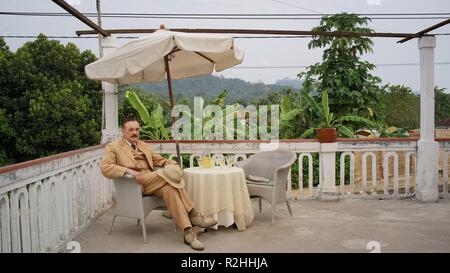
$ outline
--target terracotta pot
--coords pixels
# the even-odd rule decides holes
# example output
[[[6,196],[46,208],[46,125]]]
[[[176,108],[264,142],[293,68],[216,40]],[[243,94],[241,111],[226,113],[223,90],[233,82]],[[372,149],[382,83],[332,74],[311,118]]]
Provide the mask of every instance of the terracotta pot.
[[[331,143],[336,142],[337,134],[337,133],[335,128],[320,128],[318,129],[317,130],[317,136],[320,143]]]

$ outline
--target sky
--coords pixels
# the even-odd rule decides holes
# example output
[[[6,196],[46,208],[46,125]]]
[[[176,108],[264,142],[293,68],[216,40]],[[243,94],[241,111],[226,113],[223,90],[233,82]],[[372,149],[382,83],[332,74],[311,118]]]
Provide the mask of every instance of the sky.
[[[450,13],[450,0],[316,0],[312,1],[300,0],[162,0],[101,0],[101,12],[141,13],[298,13],[319,14],[344,12],[361,14],[388,13]],[[235,39],[236,46],[244,49],[245,55],[243,64],[214,75],[237,78],[252,82],[263,82],[269,84],[283,78],[296,78],[298,73],[304,71],[304,67],[321,61],[322,50],[308,50],[310,38],[292,39]],[[413,91],[419,92],[419,53],[417,39],[398,45],[398,38],[374,38],[373,53],[364,55],[363,59],[380,66],[372,73],[382,78],[384,84],[401,84],[411,87]],[[226,28],[249,29],[307,30],[319,24],[319,20],[265,20],[223,19],[219,20],[205,19],[168,19],[102,18],[103,29],[126,28],[159,28],[159,24],[165,24],[167,28]],[[90,29],[74,17],[44,17],[0,15],[0,35],[36,35],[43,33],[48,36],[75,36],[75,31]],[[450,35],[436,36],[437,44],[435,52],[435,84],[450,90]],[[399,20],[374,20],[368,25],[377,32],[392,32],[415,33],[445,19]],[[33,12],[64,12],[64,10],[50,0],[0,0],[0,11]],[[92,50],[97,56],[99,51],[97,39],[60,39],[62,43],[74,42],[81,50]],[[81,12],[96,12],[96,0],[66,0]],[[13,52],[29,39],[4,38],[10,48]],[[433,33],[450,33],[450,24],[432,32]],[[125,44],[130,39],[118,39],[119,46]],[[289,68],[279,68],[286,65]]]

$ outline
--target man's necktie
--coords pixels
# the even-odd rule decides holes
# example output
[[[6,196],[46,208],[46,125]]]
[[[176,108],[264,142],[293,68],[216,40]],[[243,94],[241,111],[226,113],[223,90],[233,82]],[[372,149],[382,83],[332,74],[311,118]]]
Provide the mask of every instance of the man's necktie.
[[[136,144],[134,143],[131,144],[133,150],[136,151]]]

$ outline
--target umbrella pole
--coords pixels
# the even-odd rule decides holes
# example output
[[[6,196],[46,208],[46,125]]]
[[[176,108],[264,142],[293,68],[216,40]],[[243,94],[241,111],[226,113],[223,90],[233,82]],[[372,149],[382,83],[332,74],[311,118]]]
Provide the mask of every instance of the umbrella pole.
[[[168,56],[167,54],[165,57],[164,55],[165,67],[167,75],[168,89],[169,93],[170,105],[171,112],[174,106],[173,98],[171,81]],[[179,144],[178,140],[175,140],[176,144],[176,148],[177,160],[179,165],[182,170],[183,168],[183,167],[181,163],[181,159],[180,152]],[[172,124],[174,124],[176,120],[176,118],[174,117],[172,117]]]

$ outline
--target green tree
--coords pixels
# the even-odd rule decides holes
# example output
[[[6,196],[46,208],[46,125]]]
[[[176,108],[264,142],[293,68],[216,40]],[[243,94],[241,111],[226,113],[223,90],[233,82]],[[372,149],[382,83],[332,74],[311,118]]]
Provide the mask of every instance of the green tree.
[[[385,124],[391,126],[407,129],[412,129],[419,128],[420,118],[420,97],[414,93],[410,88],[403,85],[386,85],[382,87],[383,91],[380,97],[381,106],[380,109],[384,116]]]
[[[435,90],[435,121],[438,122],[442,120],[450,118],[450,95],[449,93],[445,93],[445,88],[438,88],[436,85]]]
[[[8,114],[4,108],[6,106],[1,100],[0,102],[0,166],[2,166],[14,162],[13,158],[11,158],[10,149],[8,149],[11,142],[14,138],[15,133],[13,129],[10,124],[11,114]],[[13,56],[13,54],[9,49],[4,40],[0,37],[0,75],[7,75],[8,71],[9,65]],[[8,91],[7,81],[8,79],[4,77],[0,77],[0,100],[2,96]]]
[[[361,60],[361,55],[372,52],[373,41],[369,38],[365,37],[346,37],[324,36],[313,36],[313,40],[308,45],[309,49],[323,48],[322,62],[309,66],[306,71],[298,74],[299,78],[304,78],[304,82],[303,89],[309,93],[316,91],[320,97],[324,90],[328,92],[330,100],[330,110],[338,115],[351,113],[358,114],[359,109],[363,109],[372,108],[376,106],[379,94],[379,89],[378,85],[382,80],[370,73],[376,66],[366,61]],[[312,29],[313,31],[330,32],[334,31],[339,32],[369,33],[374,31],[367,26],[371,19],[364,17],[360,17],[355,14],[342,13],[331,16],[324,16],[321,20],[320,25]]]
[[[59,41],[50,40],[41,34],[36,40],[26,43],[14,53],[10,52],[3,40],[0,38],[0,103],[1,107],[0,116],[7,121],[0,130],[3,155],[10,161],[19,162],[91,145],[98,144],[100,139],[101,109],[101,95],[99,82],[89,80],[85,77],[84,70],[85,65],[95,60],[95,55],[89,51],[82,52],[73,44],[62,45]]]

